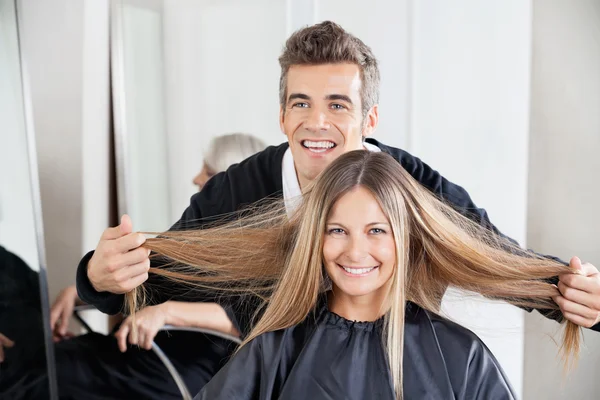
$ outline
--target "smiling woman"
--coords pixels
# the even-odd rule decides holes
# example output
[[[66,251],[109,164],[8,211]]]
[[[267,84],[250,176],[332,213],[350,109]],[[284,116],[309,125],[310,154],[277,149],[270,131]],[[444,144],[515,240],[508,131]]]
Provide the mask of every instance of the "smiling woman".
[[[300,391],[307,397],[321,397],[334,392],[338,398],[411,398],[426,393],[435,398],[473,398],[475,393],[484,398],[514,398],[513,391],[493,355],[472,332],[438,316],[441,298],[449,284],[517,305],[551,309],[558,307],[552,300],[558,289],[543,280],[571,270],[562,264],[532,255],[466,219],[425,190],[388,154],[354,150],[341,156],[330,165],[308,190],[299,209],[288,219],[283,204],[262,206],[258,213],[204,230],[169,232],[147,241],[145,246],[173,262],[150,272],[177,281],[227,294],[218,300],[246,338],[237,354],[201,392],[200,398],[291,398]],[[567,322],[563,344],[564,355],[578,354],[579,327]],[[127,294],[130,309],[134,309],[142,290]],[[255,321],[248,321],[249,310],[255,312]]]

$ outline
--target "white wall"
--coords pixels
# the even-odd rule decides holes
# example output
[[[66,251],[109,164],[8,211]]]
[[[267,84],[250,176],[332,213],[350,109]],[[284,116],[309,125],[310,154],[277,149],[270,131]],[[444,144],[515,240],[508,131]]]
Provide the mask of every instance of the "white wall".
[[[203,159],[202,153],[212,137],[234,131],[246,132],[259,136],[268,144],[280,144],[286,137],[280,132],[278,114],[278,90],[279,68],[277,59],[287,35],[286,16],[286,3],[279,0],[257,0],[250,2],[238,0],[219,1],[166,0],[164,4],[165,58],[168,136],[169,140],[170,179],[174,195],[172,199],[172,222],[176,221],[189,203],[189,198],[197,189],[192,183],[192,179],[201,170]]]
[[[529,81],[531,30],[531,5],[529,1],[515,0],[499,2],[483,2],[475,0],[463,0],[450,3],[430,0],[413,2],[412,66],[411,131],[411,151],[452,181],[466,188],[478,206],[487,210],[493,223],[503,232],[522,243],[525,237],[529,95]],[[445,298],[444,308],[451,317],[478,333],[499,360],[518,394],[522,393],[523,349],[523,312],[512,306],[451,294]]]
[[[593,0],[578,0],[569,2],[533,0],[533,47],[530,156],[528,224],[528,243],[535,248],[558,256],[567,261],[575,254],[600,268],[600,209],[597,202],[600,197],[600,112],[600,2]],[[598,375],[600,368],[600,334],[587,330],[584,334],[585,343],[578,367],[567,379],[563,379],[560,361],[556,358],[557,347],[550,336],[556,331],[557,325],[534,315],[525,318],[525,399],[596,399],[600,390]]]

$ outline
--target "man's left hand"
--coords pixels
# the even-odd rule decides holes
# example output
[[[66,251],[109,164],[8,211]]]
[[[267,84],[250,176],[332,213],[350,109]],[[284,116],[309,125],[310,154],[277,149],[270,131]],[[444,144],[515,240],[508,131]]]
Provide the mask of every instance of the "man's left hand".
[[[578,257],[573,257],[570,261],[570,267],[578,272],[559,275],[559,279],[558,288],[562,295],[553,298],[560,308],[565,318],[570,321],[578,325],[589,328],[600,322],[600,274],[597,268],[589,263],[582,263]]]

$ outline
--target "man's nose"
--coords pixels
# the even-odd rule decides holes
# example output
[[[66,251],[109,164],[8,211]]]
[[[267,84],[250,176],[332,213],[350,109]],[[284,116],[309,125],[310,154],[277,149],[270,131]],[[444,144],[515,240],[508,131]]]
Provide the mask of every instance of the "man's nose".
[[[313,109],[305,123],[305,128],[311,132],[315,133],[319,133],[323,131],[327,131],[330,127],[327,117],[325,113],[317,109]]]

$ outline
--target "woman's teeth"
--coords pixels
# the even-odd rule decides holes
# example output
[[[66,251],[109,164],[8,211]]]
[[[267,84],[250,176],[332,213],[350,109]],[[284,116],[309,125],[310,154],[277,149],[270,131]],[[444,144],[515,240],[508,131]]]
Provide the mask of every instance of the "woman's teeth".
[[[336,145],[332,142],[328,141],[312,141],[306,140],[302,142],[303,146],[313,152],[317,153],[321,153],[326,151],[329,149],[334,147]]]
[[[359,275],[365,274],[371,271],[377,267],[363,268],[347,268],[342,266],[343,269],[350,274]]]

